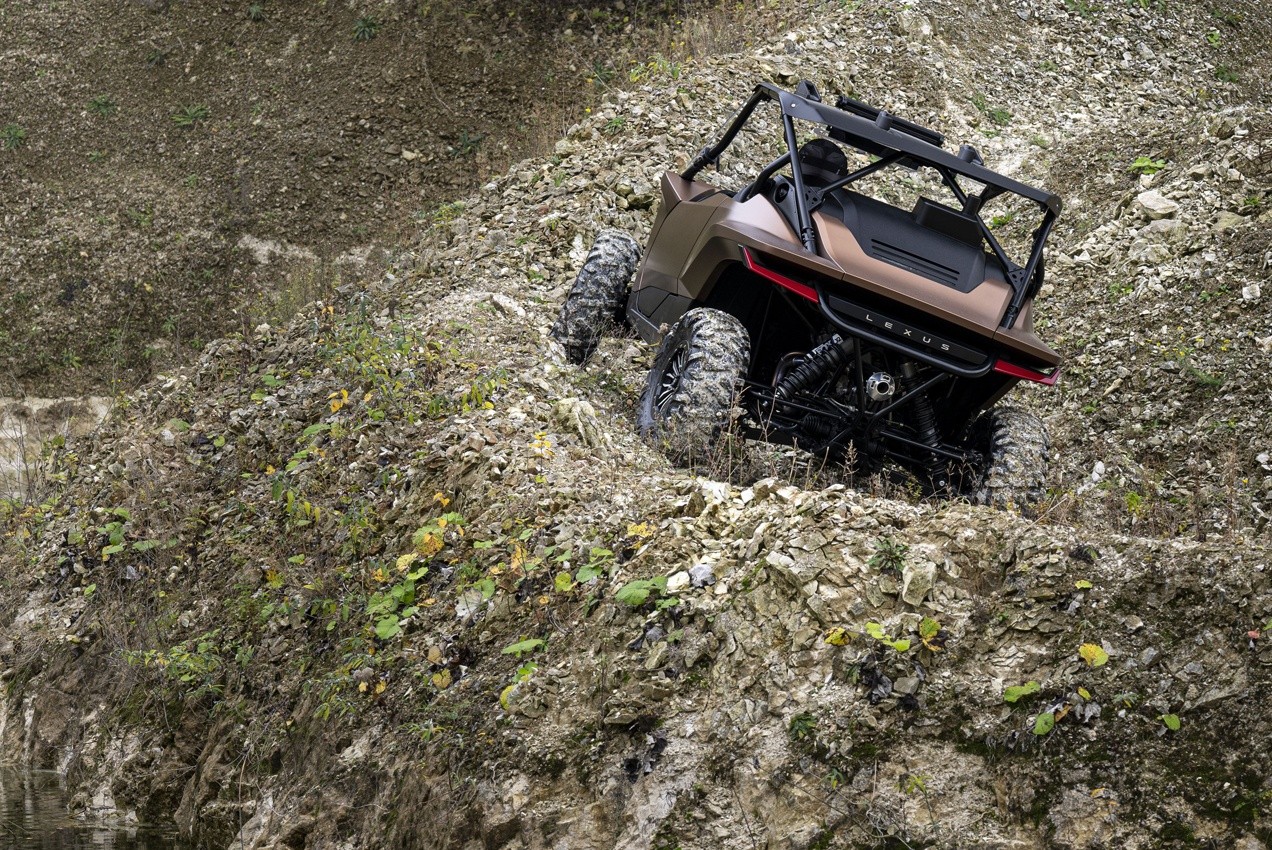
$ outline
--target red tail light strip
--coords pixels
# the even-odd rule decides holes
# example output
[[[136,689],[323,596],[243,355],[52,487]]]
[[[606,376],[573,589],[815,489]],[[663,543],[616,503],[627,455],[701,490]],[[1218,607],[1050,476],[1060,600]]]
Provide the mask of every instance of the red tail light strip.
[[[1059,368],[1054,369],[1050,374],[1043,373],[1001,360],[997,360],[992,369],[995,372],[1039,383],[1048,386],[1054,385],[1058,379],[1060,372]]]
[[[748,248],[743,247],[742,251],[745,265],[750,271],[775,284],[815,303],[819,300],[815,289],[808,285],[786,277],[772,270],[759,265]]]

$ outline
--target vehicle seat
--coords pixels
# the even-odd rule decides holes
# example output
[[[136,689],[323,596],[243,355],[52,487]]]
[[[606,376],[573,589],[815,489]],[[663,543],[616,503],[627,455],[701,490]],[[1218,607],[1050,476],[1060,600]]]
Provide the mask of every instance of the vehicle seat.
[[[847,174],[847,159],[843,151],[832,141],[819,138],[805,143],[799,150],[798,155],[802,173],[806,184],[811,187],[822,188]]]

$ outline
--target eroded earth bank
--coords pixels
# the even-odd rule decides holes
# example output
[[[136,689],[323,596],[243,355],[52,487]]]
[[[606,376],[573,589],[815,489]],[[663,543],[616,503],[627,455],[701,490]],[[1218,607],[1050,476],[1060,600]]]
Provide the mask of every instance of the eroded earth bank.
[[[1270,827],[1268,506],[1272,499],[1267,252],[1272,144],[1267,121],[1266,25],[1253,4],[1216,15],[1191,3],[1009,3],[969,10],[966,4],[827,4],[809,23],[744,52],[665,69],[604,101],[544,158],[521,161],[411,238],[381,276],[308,307],[288,326],[261,326],[209,344],[194,364],[155,379],[118,406],[103,428],[61,449],[39,501],[10,509],[5,535],[2,740],[8,753],[68,772],[79,808],[100,817],[168,819],[206,847],[480,848],[1267,847]],[[645,234],[660,170],[697,150],[757,79],[793,84],[800,76],[874,102],[977,146],[990,165],[1054,189],[1066,199],[1038,324],[1069,360],[1058,388],[1017,397],[1049,423],[1056,453],[1049,495],[1032,515],[912,498],[904,486],[813,468],[802,458],[753,446],[708,469],[679,471],[632,434],[631,413],[653,351],[631,338],[608,338],[591,366],[568,366],[547,332],[578,262],[603,227]]]

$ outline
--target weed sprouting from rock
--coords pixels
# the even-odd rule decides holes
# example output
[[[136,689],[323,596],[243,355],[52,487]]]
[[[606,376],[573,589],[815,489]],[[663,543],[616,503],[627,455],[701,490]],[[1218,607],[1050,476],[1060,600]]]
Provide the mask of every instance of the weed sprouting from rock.
[[[381,22],[372,16],[366,15],[357,19],[353,29],[353,37],[355,41],[369,41],[375,38],[378,34],[382,26]]]
[[[0,146],[9,151],[15,151],[26,144],[27,134],[25,130],[20,126],[16,124],[7,124],[0,132]]]

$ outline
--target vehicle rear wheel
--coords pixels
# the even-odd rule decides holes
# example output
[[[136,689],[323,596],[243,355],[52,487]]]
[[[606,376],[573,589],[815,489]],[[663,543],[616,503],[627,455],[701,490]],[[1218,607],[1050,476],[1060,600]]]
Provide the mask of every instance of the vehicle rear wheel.
[[[738,319],[724,312],[708,308],[696,308],[685,313],[663,340],[650,370],[646,387],[639,405],[638,424],[642,435],[657,439],[674,462],[687,464],[709,459],[718,438],[728,427],[750,365],[750,341],[748,332]]]
[[[601,232],[589,252],[551,330],[552,337],[562,344],[570,363],[582,364],[591,356],[604,332],[612,325],[622,325],[629,287],[639,259],[639,246],[628,234],[611,230]]]
[[[1044,495],[1049,453],[1049,438],[1045,427],[1038,417],[1017,408],[1003,407],[986,411],[973,425],[971,445],[983,453],[986,462],[967,494],[974,503],[1002,507],[1010,506],[1025,507],[1040,500]]]

